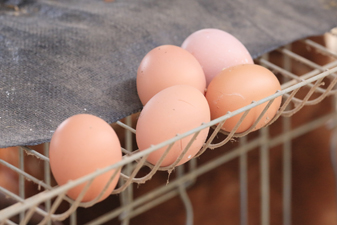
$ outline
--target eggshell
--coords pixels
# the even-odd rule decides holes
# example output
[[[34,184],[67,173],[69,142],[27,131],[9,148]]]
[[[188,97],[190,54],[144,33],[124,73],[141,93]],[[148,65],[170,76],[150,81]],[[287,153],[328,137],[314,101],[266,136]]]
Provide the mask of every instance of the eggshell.
[[[207,87],[212,80],[222,69],[241,64],[254,64],[253,60],[250,54],[246,48],[237,38],[230,34],[224,31],[217,29],[210,28],[208,29],[203,29],[195,32],[186,38],[182,45],[182,47],[194,55],[201,65],[204,71],[206,77]]]
[[[206,80],[201,66],[193,55],[180,47],[172,45],[164,45],[155,48],[145,55],[139,66],[137,73],[137,91],[140,99],[144,106],[148,102],[150,98],[160,91],[166,88],[174,85],[183,84],[190,85],[198,89],[202,93],[204,93],[206,86]]]
[[[211,82],[208,87],[206,95],[211,111],[211,118],[214,119],[224,115],[229,111],[231,112],[248,105],[253,101],[257,101],[274,94],[277,90],[281,90],[280,83],[274,74],[268,69],[258,65],[250,64],[243,65],[240,65],[228,68],[220,72]],[[251,109],[236,132],[240,133],[245,131],[251,127],[261,113],[268,102],[265,103]],[[254,129],[256,130],[262,127],[266,124],[273,118],[280,106],[281,102],[281,97],[277,97]],[[235,126],[240,119],[243,113],[237,115],[227,119],[222,128],[224,130],[230,132]]]
[[[136,127],[136,139],[140,152],[148,148],[152,145],[155,145],[172,138],[179,134],[185,133],[190,130],[210,121],[210,110],[206,98],[200,91],[193,87],[185,85],[177,85],[165,89],[156,94],[153,98],[150,99],[141,112]],[[190,135],[176,142],[173,146],[170,151],[161,164],[161,166],[168,166],[174,163],[191,139],[193,135]],[[196,155],[201,148],[207,137],[209,128],[201,130],[196,139],[178,164],[180,165],[186,162]],[[151,164],[156,164],[167,148],[167,146],[151,153],[147,159]]]
[[[58,184],[62,185],[66,183],[70,180],[74,180],[84,176],[93,172],[100,168],[104,168],[121,160],[122,156],[121,147],[119,140],[115,132],[110,125],[100,118],[93,115],[85,114],[78,114],[67,119],[61,123],[53,134],[50,144],[50,164],[52,172]],[[113,170],[96,177],[82,200],[84,202],[92,200],[100,194],[110,178],[116,172]],[[116,176],[111,183],[100,199],[101,201],[110,195],[117,183],[120,175],[120,171],[118,171]],[[73,199],[76,199],[86,184],[86,182],[69,190],[66,194]]]

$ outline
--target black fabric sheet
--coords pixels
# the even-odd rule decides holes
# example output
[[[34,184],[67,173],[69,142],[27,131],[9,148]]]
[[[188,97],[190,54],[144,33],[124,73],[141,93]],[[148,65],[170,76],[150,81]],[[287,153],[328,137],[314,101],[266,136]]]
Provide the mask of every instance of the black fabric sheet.
[[[33,145],[49,141],[54,131],[61,122],[68,117],[80,113],[89,113],[100,117],[110,123],[141,110],[142,106],[138,98],[136,88],[136,71],[141,60],[148,51],[157,46],[165,44],[181,45],[185,38],[194,31],[204,28],[219,28],[236,36],[248,49],[254,58],[273,49],[304,37],[322,34],[337,25],[337,0],[221,0],[133,0],[117,0],[110,2],[102,0],[29,0],[20,5],[19,12],[1,4],[0,11],[0,147],[23,145]]]

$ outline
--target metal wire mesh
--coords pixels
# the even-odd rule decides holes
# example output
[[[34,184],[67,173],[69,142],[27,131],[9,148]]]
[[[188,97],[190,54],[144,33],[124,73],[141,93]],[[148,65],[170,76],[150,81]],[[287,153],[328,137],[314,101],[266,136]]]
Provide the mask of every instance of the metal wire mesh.
[[[123,224],[129,224],[130,219],[159,204],[179,194],[184,203],[187,215],[186,224],[193,224],[193,209],[186,193],[186,188],[194,183],[197,177],[235,158],[240,158],[240,211],[241,225],[248,224],[247,201],[248,190],[247,185],[247,153],[256,148],[260,148],[261,160],[260,168],[261,174],[261,224],[265,225],[270,224],[269,168],[268,159],[269,149],[283,142],[283,225],[291,225],[291,140],[332,120],[337,122],[336,113],[332,112],[298,127],[292,129],[289,117],[302,110],[304,106],[315,105],[328,96],[337,94],[335,87],[337,80],[337,54],[310,39],[300,40],[307,46],[331,58],[330,62],[324,65],[320,65],[308,59],[293,52],[289,46],[284,46],[276,51],[283,56],[283,65],[277,65],[269,60],[267,55],[256,60],[256,62],[270,69],[279,76],[281,83],[281,89],[274,94],[216,119],[208,123],[202,124],[197,128],[156,145],[152,146],[144,151],[133,150],[132,141],[135,131],[131,124],[131,117],[127,118],[125,122],[120,121],[116,124],[125,130],[126,138],[126,146],[122,148],[123,159],[119,162],[61,186],[52,186],[48,154],[48,143],[45,144],[43,154],[26,146],[20,146],[19,151],[19,165],[15,166],[4,160],[0,159],[0,164],[13,171],[19,175],[19,194],[14,193],[0,186],[0,193],[13,200],[12,204],[0,211],[0,225],[10,224],[27,224],[31,219],[33,215],[40,215],[41,219],[38,224],[50,224],[54,221],[62,221],[69,217],[72,224],[76,224],[76,211],[78,207],[90,207],[97,203],[101,195],[89,202],[80,202],[86,191],[95,178],[102,174],[117,168],[121,169],[120,185],[111,194],[120,194],[121,206],[95,219],[87,224],[100,224],[113,218],[119,217]],[[219,148],[235,138],[240,140],[240,146],[205,164],[198,166],[195,160],[191,160],[187,171],[181,166],[177,167],[178,176],[166,185],[136,199],[133,199],[132,183],[141,184],[149,181],[158,171],[165,171],[172,172],[191,144],[200,131],[208,127],[212,127],[212,132],[200,151],[195,157],[201,157],[206,150]],[[274,99],[280,96],[283,98],[282,105],[273,119],[263,128],[259,130],[259,136],[250,141],[246,138],[249,133],[253,132],[256,124],[261,120]],[[175,142],[190,135],[194,136],[175,163],[166,167],[159,166],[166,155]],[[25,171],[24,154],[36,157],[44,163],[44,175],[43,180],[35,177]],[[235,133],[238,128],[251,109],[266,102],[266,106],[252,127],[243,133]],[[243,112],[240,120],[231,132],[225,132],[220,129],[226,120]],[[167,150],[155,166],[146,161],[148,154],[166,146]],[[269,136],[268,127],[282,116],[283,123],[282,133],[274,137]],[[38,185],[41,190],[38,194],[28,198],[25,195],[25,183],[26,179]],[[86,183],[85,188],[75,201],[66,196],[66,191],[82,183]],[[291,63],[292,59],[310,68],[310,72],[300,75],[291,72]],[[62,202],[68,202],[69,207],[63,213],[56,213]],[[226,135],[224,139],[219,141],[214,140],[220,132]],[[140,175],[140,170],[145,167],[149,168],[149,172],[145,175]],[[331,148],[336,149],[335,145],[336,138],[332,138]],[[304,96],[297,95],[301,89],[306,91]],[[331,153],[334,159],[336,153],[332,149]],[[109,182],[111,182],[116,174],[115,172]],[[19,220],[12,219],[18,216]]]

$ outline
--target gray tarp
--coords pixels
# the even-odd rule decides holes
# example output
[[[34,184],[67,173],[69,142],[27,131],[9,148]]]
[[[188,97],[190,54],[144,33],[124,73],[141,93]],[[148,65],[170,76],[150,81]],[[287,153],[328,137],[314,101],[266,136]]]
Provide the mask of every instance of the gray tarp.
[[[322,34],[337,25],[337,0],[331,0],[179,0],[117,0],[110,2],[102,0],[30,0],[21,6],[18,12],[2,7],[0,13],[0,147],[20,145],[31,145],[49,141],[58,124],[71,115],[82,113],[95,114],[110,123],[142,109],[136,90],[136,71],[143,56],[154,47],[165,44],[180,45],[189,34],[203,28],[220,28],[232,34],[242,41],[254,57],[303,37]]]

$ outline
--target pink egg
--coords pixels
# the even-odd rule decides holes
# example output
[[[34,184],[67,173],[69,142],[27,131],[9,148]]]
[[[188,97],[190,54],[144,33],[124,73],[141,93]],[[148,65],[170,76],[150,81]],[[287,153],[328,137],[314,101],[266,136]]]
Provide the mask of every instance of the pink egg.
[[[232,35],[224,31],[217,29],[203,29],[193,33],[188,37],[186,38],[181,47],[185,49],[191,53],[198,60],[202,67],[206,77],[207,86],[216,75],[220,73],[224,69],[233,66],[241,64],[254,64],[253,60],[250,54],[244,45],[236,38]]]
[[[205,96],[196,88],[186,85],[176,85],[162,90],[151,98],[144,107],[137,122],[136,131],[136,140],[140,151],[145,150],[151,146],[164,142],[174,137],[178,134],[182,134],[210,121],[210,110]],[[174,163],[181,154],[186,146],[187,146],[193,135],[191,135],[177,141],[170,150],[161,164],[161,166],[168,166]],[[186,153],[177,165],[180,165],[186,162],[196,155],[203,145],[207,137],[209,129],[202,129]],[[167,146],[149,154],[147,160],[152,164],[156,164],[167,148]]]

